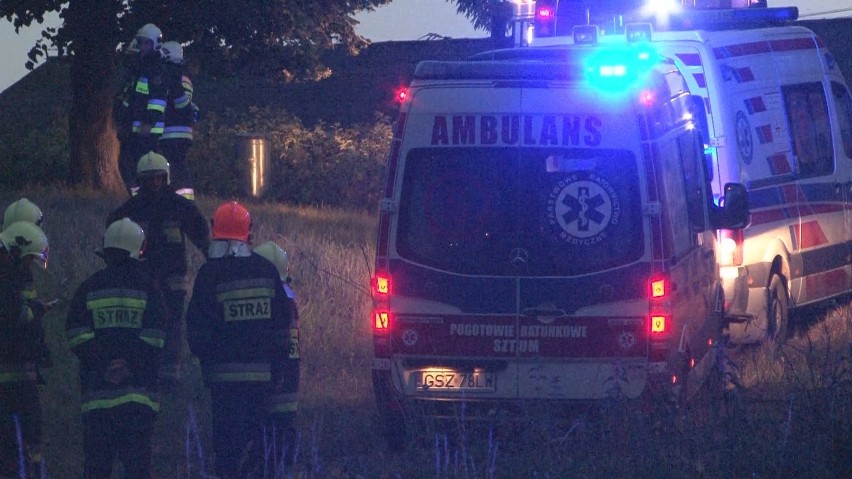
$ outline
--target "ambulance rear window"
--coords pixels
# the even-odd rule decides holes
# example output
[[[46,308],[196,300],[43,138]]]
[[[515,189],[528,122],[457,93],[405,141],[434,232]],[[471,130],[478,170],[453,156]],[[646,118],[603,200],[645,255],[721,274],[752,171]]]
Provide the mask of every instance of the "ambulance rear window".
[[[397,235],[397,250],[403,258],[425,266],[462,274],[508,276],[572,276],[592,273],[632,263],[644,253],[638,175],[635,156],[629,151],[570,148],[563,149],[531,148],[428,148],[412,150],[406,158]]]

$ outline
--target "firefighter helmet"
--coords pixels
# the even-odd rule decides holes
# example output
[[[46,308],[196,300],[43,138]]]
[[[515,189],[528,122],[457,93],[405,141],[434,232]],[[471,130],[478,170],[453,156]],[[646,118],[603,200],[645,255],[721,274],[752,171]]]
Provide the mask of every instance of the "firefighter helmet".
[[[47,238],[41,228],[31,222],[23,221],[18,221],[7,226],[0,234],[0,242],[5,249],[14,256],[22,258],[30,256],[41,262],[46,269],[49,253],[49,247]]]
[[[251,216],[247,209],[234,200],[220,205],[215,212],[211,221],[212,231],[212,239],[217,240],[236,240],[246,242],[250,240]]]
[[[155,24],[148,23],[139,28],[136,33],[135,38],[138,39],[140,38],[150,40],[153,42],[153,46],[155,49],[159,48],[162,41],[162,33],[160,29]]]
[[[138,259],[143,248],[145,237],[144,231],[139,225],[128,218],[115,221],[106,229],[103,239],[103,249],[113,248],[125,251],[129,253],[130,257]]]
[[[7,225],[20,221],[25,221],[40,226],[42,222],[43,218],[42,212],[38,206],[26,198],[21,198],[8,206],[5,211],[2,224]]]
[[[182,64],[184,59],[183,52],[183,48],[179,42],[175,41],[168,41],[163,43],[160,51],[162,56],[165,61],[177,64]]]
[[[272,241],[267,241],[255,248],[253,251],[267,259],[273,263],[276,267],[282,280],[287,278],[289,271],[289,267],[288,254],[282,248]]]
[[[170,176],[170,166],[165,157],[152,151],[151,150],[139,159],[136,172],[138,180],[141,181],[146,178],[158,175],[165,175],[166,184],[169,184]]]

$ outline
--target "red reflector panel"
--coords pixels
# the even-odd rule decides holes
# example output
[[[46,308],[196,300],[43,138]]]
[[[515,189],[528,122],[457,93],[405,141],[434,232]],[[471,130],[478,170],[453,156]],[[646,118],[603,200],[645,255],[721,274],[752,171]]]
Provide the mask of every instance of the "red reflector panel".
[[[666,332],[667,325],[666,316],[651,316],[651,333],[662,333]]]

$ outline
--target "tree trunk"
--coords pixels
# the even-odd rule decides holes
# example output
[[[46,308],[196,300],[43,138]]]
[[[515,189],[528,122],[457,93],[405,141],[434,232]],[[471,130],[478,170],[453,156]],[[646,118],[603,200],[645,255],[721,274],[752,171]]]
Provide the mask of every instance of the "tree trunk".
[[[69,182],[73,184],[113,193],[125,192],[118,168],[119,144],[112,118],[112,111],[115,94],[116,50],[109,31],[116,22],[116,1],[92,0],[71,0],[65,21],[73,39],[73,55],[71,68],[72,104],[69,117],[70,175]]]

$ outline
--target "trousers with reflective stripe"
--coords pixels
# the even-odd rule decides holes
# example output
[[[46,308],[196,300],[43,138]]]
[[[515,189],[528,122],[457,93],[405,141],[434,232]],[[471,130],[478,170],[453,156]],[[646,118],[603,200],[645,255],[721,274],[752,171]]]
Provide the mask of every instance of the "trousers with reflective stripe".
[[[207,377],[210,381],[217,382],[269,382],[271,379],[271,365],[268,363],[220,363],[210,367]]]

